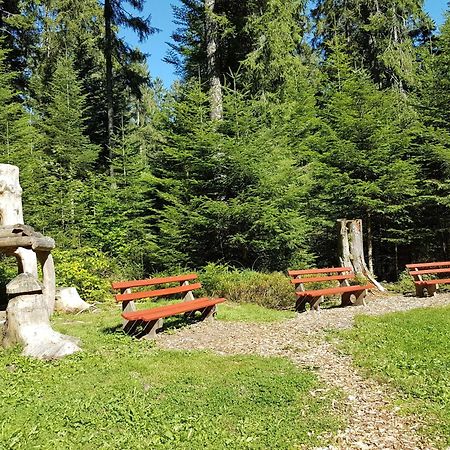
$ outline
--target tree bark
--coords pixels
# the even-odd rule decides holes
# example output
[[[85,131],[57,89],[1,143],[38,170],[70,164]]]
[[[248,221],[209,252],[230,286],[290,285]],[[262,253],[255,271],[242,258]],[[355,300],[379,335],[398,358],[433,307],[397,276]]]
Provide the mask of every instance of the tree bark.
[[[113,37],[112,28],[112,18],[113,14],[111,0],[105,0],[104,7],[105,35],[104,51],[106,70],[106,92],[107,114],[107,147],[109,162],[110,176],[114,178],[114,171],[113,158],[114,160],[113,147],[114,121],[113,89],[112,49],[112,41]]]
[[[223,119],[223,107],[222,90],[217,60],[218,44],[218,35],[217,24],[214,18],[215,0],[205,0],[205,15],[206,37],[207,66],[209,86],[210,110],[210,118],[215,121]]]
[[[354,272],[358,275],[362,275],[369,279],[377,288],[379,290],[384,292],[385,288],[376,280],[374,275],[368,268],[365,261],[363,240],[362,223],[361,219],[352,220],[340,219],[338,221],[340,225],[340,242],[341,264],[347,267],[353,267]]]
[[[0,226],[23,224],[22,189],[19,180],[19,167],[7,164],[0,164]],[[29,272],[37,277],[37,262],[35,253],[30,249],[20,248],[16,248],[13,254],[17,258],[19,272]],[[12,239],[7,240],[11,242]]]
[[[369,213],[367,220],[367,244],[368,254],[367,252],[368,260],[368,268],[370,272],[370,273],[374,273],[373,254],[373,244],[372,223],[370,215]]]
[[[22,189],[19,182],[19,167],[8,164],[0,164],[0,226],[23,224],[22,195]]]

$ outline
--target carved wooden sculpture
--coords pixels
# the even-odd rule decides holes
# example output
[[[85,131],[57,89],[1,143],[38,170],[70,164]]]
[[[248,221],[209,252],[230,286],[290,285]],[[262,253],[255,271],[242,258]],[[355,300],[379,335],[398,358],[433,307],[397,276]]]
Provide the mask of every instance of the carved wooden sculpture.
[[[16,344],[25,345],[24,354],[41,358],[56,358],[67,355],[80,350],[72,338],[60,334],[52,330],[49,319],[54,310],[55,300],[55,276],[53,260],[51,252],[55,245],[54,240],[37,232],[31,227],[23,224],[22,200],[21,198],[22,190],[19,183],[19,169],[15,166],[0,163],[0,252],[17,257],[19,276],[10,282],[7,287],[7,292],[9,300],[6,312],[6,321],[3,342],[4,347]],[[37,262],[41,263],[43,276],[42,285],[38,280]]]

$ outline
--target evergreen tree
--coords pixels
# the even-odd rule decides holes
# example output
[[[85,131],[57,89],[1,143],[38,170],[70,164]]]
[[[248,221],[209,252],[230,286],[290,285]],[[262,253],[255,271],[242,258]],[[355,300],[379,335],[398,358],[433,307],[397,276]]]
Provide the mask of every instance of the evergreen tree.
[[[79,178],[86,174],[96,160],[98,153],[98,148],[89,142],[89,138],[86,135],[86,128],[83,117],[86,109],[86,95],[82,93],[82,86],[73,66],[73,61],[70,57],[60,58],[57,63],[54,75],[50,85],[52,98],[42,122],[42,129],[44,137],[43,147],[46,153],[51,157],[55,164],[56,171],[60,173],[63,178]]]
[[[375,83],[381,87],[395,87],[404,90],[414,85],[416,76],[416,54],[415,45],[422,43],[429,39],[434,26],[432,21],[423,9],[423,1],[411,0],[394,1],[390,0],[316,0],[312,13],[315,27],[315,42],[317,47],[324,51],[327,57],[332,52],[327,45],[337,38],[345,42],[346,56],[353,66],[366,69]]]

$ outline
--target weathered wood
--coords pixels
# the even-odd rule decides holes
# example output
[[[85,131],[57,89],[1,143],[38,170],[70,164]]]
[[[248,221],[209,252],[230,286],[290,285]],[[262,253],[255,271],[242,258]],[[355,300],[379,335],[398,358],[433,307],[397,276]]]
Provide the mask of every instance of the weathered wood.
[[[23,222],[22,197],[22,189],[19,182],[19,171],[18,167],[8,164],[0,164],[0,226],[19,224]]]
[[[386,290],[375,278],[374,274],[369,270],[365,261],[362,226],[362,220],[360,219],[351,220],[343,219],[339,219],[340,236],[339,243],[341,264],[353,267],[354,272],[358,275],[361,275],[369,279],[380,291],[385,292]]]
[[[168,283],[190,281],[198,278],[198,275],[194,273],[189,273],[191,274],[186,274],[167,277],[151,278],[143,280],[135,280],[116,282],[112,282],[112,288],[121,290],[131,288],[138,287],[151,286],[159,284],[164,284]]]
[[[76,288],[74,287],[62,287],[56,289],[55,304],[55,309],[58,311],[68,313],[79,313],[88,310],[94,306],[86,302],[81,298]]]
[[[17,247],[32,248],[33,250],[40,251],[52,250],[55,246],[55,242],[52,238],[46,237],[39,238],[32,236],[15,236],[11,237],[0,237],[0,248],[13,248]]]
[[[30,273],[37,278],[38,277],[37,264],[37,258],[35,253],[33,250],[21,247],[19,247],[14,249],[12,253],[16,258],[18,265],[19,274],[25,272]]]
[[[56,278],[54,264],[52,254],[48,251],[36,251],[37,257],[42,267],[43,279],[43,292],[44,300],[47,306],[49,317],[51,316],[54,310],[55,305],[56,285]]]
[[[0,226],[0,238],[5,237],[29,236],[33,236],[39,238],[44,237],[42,234],[34,230],[32,226],[21,224],[16,224],[14,225],[8,225]]]
[[[43,359],[55,359],[71,354],[80,350],[77,344],[77,339],[55,332],[50,325],[47,307],[42,294],[42,286],[34,276],[28,273],[21,273],[7,285],[8,302],[4,335],[2,343],[5,348],[18,344],[24,347],[22,355]]]
[[[188,292],[197,289],[201,288],[201,283],[195,283],[188,286],[180,286],[176,287],[164,288],[156,290],[139,292],[119,294],[116,295],[116,301],[119,302],[124,301],[158,297]]]

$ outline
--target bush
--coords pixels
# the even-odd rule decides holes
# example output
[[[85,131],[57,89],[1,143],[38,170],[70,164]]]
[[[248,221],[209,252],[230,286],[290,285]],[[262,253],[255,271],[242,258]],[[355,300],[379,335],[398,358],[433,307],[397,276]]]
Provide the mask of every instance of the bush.
[[[224,265],[208,264],[199,275],[206,295],[224,297],[232,302],[243,303],[254,303],[265,307],[277,309],[283,309],[292,308],[295,302],[294,290],[287,276],[279,272],[267,273],[262,273],[247,269],[245,270],[238,270]]]
[[[103,302],[109,298],[112,299],[110,284],[114,274],[118,273],[118,269],[113,260],[102,252],[94,248],[88,247],[81,247],[83,248],[66,250],[55,249],[52,253],[55,261],[56,281],[58,286],[71,286],[76,287],[81,297],[86,301],[92,301]]]
[[[406,270],[401,273],[397,282],[387,285],[388,289],[401,294],[415,294],[415,288],[414,283],[411,277]]]

